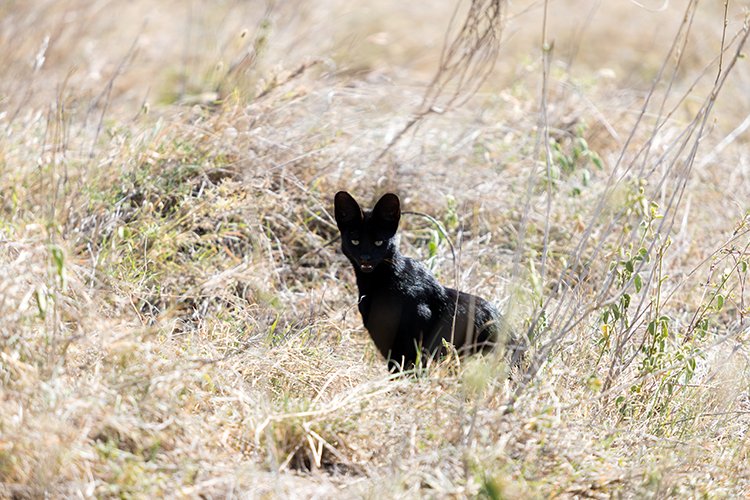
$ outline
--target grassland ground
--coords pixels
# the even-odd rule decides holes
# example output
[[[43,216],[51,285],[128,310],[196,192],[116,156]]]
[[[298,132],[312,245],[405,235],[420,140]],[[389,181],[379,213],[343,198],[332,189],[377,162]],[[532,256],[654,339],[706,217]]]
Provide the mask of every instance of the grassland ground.
[[[741,2],[467,2],[323,1],[309,2],[38,0],[0,4],[0,497],[240,497],[259,498],[582,497],[738,497],[750,495],[749,452],[750,399],[748,262],[750,243],[750,68],[746,59],[747,6]],[[499,356],[441,360],[406,378],[390,375],[360,323],[351,268],[338,249],[331,197],[340,188],[372,201],[388,189],[399,194],[406,210],[432,215],[441,226],[415,213],[403,218],[402,252],[423,260],[442,281],[491,299],[533,346],[522,370],[510,373]],[[459,31],[471,8],[501,7],[500,25],[478,16],[475,31]],[[472,78],[450,79],[450,67],[437,68],[454,55]],[[489,45],[470,46],[487,32]],[[455,54],[442,49],[457,39]]]

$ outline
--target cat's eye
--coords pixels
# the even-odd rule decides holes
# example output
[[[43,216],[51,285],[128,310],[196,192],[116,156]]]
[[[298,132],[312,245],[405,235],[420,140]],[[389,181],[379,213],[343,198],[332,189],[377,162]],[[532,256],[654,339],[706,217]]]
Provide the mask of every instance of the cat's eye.
[[[352,239],[351,241],[350,239],[351,244],[356,246],[359,245],[360,241],[356,239]]]
[[[383,240],[378,240],[374,241],[375,246],[382,246],[383,242]]]

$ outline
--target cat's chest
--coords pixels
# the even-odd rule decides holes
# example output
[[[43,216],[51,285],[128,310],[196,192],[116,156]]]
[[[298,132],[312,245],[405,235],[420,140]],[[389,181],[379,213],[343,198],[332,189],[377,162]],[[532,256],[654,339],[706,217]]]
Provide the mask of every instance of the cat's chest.
[[[366,324],[379,318],[390,318],[393,316],[400,316],[404,311],[404,307],[408,301],[402,294],[385,289],[377,289],[363,292],[360,292],[359,309]],[[381,323],[391,324],[393,322],[384,320]]]
[[[404,313],[404,304],[400,296],[387,293],[379,292],[364,295],[360,297],[359,308],[365,326],[376,346],[383,355],[388,357],[402,325],[402,313]]]
[[[406,286],[406,280],[399,281],[395,280],[388,280],[373,286],[360,286],[359,293],[359,308],[366,325],[379,317],[387,318],[379,323],[390,325],[395,324],[393,318],[397,316],[401,319],[399,325],[405,321],[416,323],[428,321],[435,316],[436,302],[430,291],[414,285]]]

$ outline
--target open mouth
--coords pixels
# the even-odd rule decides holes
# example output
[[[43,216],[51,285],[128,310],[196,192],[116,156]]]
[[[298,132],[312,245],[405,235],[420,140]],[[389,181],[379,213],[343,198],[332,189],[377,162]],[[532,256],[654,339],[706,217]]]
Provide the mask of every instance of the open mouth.
[[[368,273],[373,271],[374,267],[374,265],[369,263],[360,263],[360,268],[363,272]]]

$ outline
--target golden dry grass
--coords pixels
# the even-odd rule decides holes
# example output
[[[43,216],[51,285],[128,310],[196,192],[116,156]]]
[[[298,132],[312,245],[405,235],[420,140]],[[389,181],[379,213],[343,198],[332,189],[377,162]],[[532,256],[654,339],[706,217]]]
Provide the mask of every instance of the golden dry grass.
[[[748,146],[750,67],[735,53],[747,31],[746,6],[728,4],[724,56],[720,60],[725,5],[663,2],[548,2],[547,57],[542,48],[544,2],[515,2],[504,11],[503,40],[494,69],[471,101],[429,114],[383,154],[418,109],[435,71],[454,7],[451,2],[187,2],[39,1],[0,4],[0,471],[0,497],[236,497],[249,498],[586,497],[734,497],[750,495],[747,430],[750,419],[747,268],[750,239],[750,160]],[[406,209],[430,214],[442,223],[459,253],[454,263],[446,242],[428,220],[406,216],[401,243],[405,253],[425,259],[441,280],[483,295],[504,309],[515,329],[533,337],[524,370],[510,376],[498,358],[447,359],[410,377],[390,376],[360,323],[351,268],[336,247],[331,195],[343,188],[370,202],[388,189],[400,193]]]

